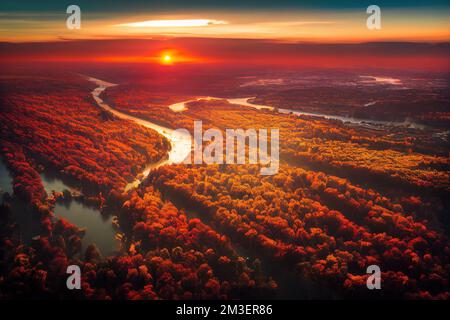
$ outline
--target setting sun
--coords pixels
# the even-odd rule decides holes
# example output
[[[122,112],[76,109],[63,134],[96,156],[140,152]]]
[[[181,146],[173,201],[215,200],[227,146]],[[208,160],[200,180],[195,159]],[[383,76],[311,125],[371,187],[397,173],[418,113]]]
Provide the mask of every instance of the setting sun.
[[[162,64],[168,65],[173,63],[173,60],[171,55],[166,53],[161,56],[161,60]]]

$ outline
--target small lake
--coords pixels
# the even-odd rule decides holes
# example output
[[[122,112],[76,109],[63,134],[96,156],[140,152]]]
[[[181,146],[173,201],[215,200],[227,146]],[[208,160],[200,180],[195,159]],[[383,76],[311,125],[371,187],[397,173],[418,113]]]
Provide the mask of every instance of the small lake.
[[[74,199],[68,202],[66,201],[57,202],[54,209],[54,213],[57,217],[61,217],[78,227],[86,229],[85,234],[82,239],[82,253],[84,254],[85,250],[90,244],[94,243],[104,257],[115,254],[120,248],[120,241],[115,238],[116,231],[112,223],[113,215],[104,214],[98,209],[86,205],[78,200]],[[67,189],[73,191],[74,189],[68,186],[61,180],[42,173],[41,178],[46,191],[49,195],[53,191],[61,192]]]
[[[2,193],[2,194],[6,192],[12,195],[12,178],[8,169],[1,159],[0,160],[0,193]]]
[[[30,207],[17,199],[13,199],[11,202],[11,207],[12,217],[14,221],[20,228],[20,237],[24,243],[28,244],[34,236],[39,235],[40,231],[39,222],[38,218],[31,213]],[[7,193],[12,196],[13,194],[13,189],[12,185],[13,181],[12,176],[9,170],[1,158],[0,161],[0,202],[3,203],[3,195]]]
[[[71,223],[81,228],[86,228],[85,234],[82,239],[82,258],[86,249],[90,244],[94,243],[104,257],[115,254],[120,249],[120,241],[115,238],[116,231],[112,223],[112,215],[102,214],[98,209],[87,206],[78,200],[74,199],[68,201],[58,201],[55,206],[54,211],[55,216],[64,218]],[[20,201],[12,201],[12,208],[13,218],[20,227],[21,237],[24,243],[29,243],[32,238],[40,234],[39,222],[33,215],[29,207],[25,205]],[[73,191],[73,189],[68,186],[61,180],[42,173],[41,177],[44,187],[48,194],[51,194],[52,190],[60,192],[64,191],[65,189]],[[0,160],[0,196],[7,192],[11,195],[13,194],[12,181],[12,177],[8,169],[4,163]]]
[[[85,228],[86,231],[82,239],[82,254],[90,244],[94,243],[104,257],[107,256],[114,255],[120,248],[120,242],[115,238],[116,232],[112,223],[112,215],[103,215],[98,209],[90,208],[77,200],[73,200],[68,203],[57,202],[54,212],[57,217],[62,217],[71,223],[79,227]]]

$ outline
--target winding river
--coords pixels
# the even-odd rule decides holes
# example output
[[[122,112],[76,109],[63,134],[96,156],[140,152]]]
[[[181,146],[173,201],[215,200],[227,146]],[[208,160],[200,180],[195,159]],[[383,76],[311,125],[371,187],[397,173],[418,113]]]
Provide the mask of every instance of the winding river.
[[[403,122],[387,121],[363,119],[345,116],[332,115],[320,113],[313,113],[290,109],[279,108],[277,113],[284,114],[291,114],[299,116],[302,115],[325,118],[331,120],[338,120],[347,123],[359,125],[397,126],[413,128],[422,130],[426,128],[426,126],[412,122],[405,121]],[[231,98],[205,97],[201,97],[199,98],[185,101],[170,105],[169,107],[172,111],[177,112],[185,111],[188,109],[186,105],[187,103],[200,100],[212,100],[216,99],[221,100],[225,100],[232,104],[236,104],[253,108],[260,110],[265,110],[263,109],[274,111],[275,109],[273,106],[251,103],[250,100],[256,97],[240,98]]]
[[[111,83],[92,77],[87,77],[88,80],[98,85],[91,93],[94,99],[100,107],[121,119],[132,121],[138,124],[156,131],[168,139],[171,145],[171,150],[169,151],[168,158],[162,160],[156,163],[149,165],[142,173],[142,178],[138,178],[126,186],[125,191],[127,191],[138,186],[143,179],[148,176],[151,169],[156,168],[163,165],[175,163],[181,163],[191,152],[191,136],[169,128],[123,113],[112,108],[100,97],[101,93],[110,87],[116,86],[116,84]]]
[[[184,159],[190,155],[192,148],[191,136],[146,120],[121,112],[113,108],[104,101],[100,96],[106,89],[118,85],[92,77],[84,76],[90,81],[98,85],[91,93],[95,101],[100,107],[121,119],[132,121],[138,124],[156,131],[169,140],[171,147],[167,158],[163,159],[159,162],[148,165],[136,179],[125,187],[125,191],[135,188],[146,178],[151,170],[160,166],[175,163],[182,163]],[[426,129],[421,125],[405,121],[406,122],[393,122],[361,119],[350,117],[317,113],[312,113],[291,109],[275,108],[271,106],[267,105],[258,104],[250,102],[254,97],[240,98],[222,98],[206,96],[175,103],[167,107],[174,112],[182,112],[188,110],[187,103],[202,100],[225,100],[232,104],[240,105],[253,108],[260,110],[276,110],[281,114],[305,115],[309,116],[320,117],[332,120],[338,120],[344,123],[369,126],[399,126],[420,129]]]

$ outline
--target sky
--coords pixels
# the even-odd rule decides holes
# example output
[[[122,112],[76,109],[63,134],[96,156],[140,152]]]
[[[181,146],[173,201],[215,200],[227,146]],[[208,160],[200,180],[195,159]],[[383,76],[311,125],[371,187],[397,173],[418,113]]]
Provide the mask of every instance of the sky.
[[[135,0],[119,1],[107,1],[79,0],[71,2],[62,1],[2,0],[0,4],[0,41],[14,42],[41,41],[56,41],[72,39],[99,39],[138,38],[155,39],[181,37],[222,38],[243,39],[264,39],[295,42],[302,41],[330,43],[381,41],[448,41],[450,37],[450,1],[351,1],[347,0],[331,1],[288,1],[284,0],[272,1],[259,0],[195,1],[139,1]],[[381,9],[382,30],[369,30],[366,26],[367,13],[366,8],[371,4],[377,4]],[[81,10],[81,30],[69,30],[66,26],[66,9],[69,4],[77,4]]]
[[[276,64],[282,66],[359,67],[377,67],[434,70],[450,70],[450,1],[351,1],[347,0],[325,1],[248,0],[206,1],[139,1],[135,0],[117,1],[88,0],[62,1],[1,0],[0,5],[0,60],[5,62],[14,61],[83,61],[106,62],[153,62],[166,65],[189,63]],[[381,30],[368,30],[366,23],[368,6],[375,3],[381,8]],[[66,27],[67,5],[77,4],[81,10],[81,29],[70,30]]]

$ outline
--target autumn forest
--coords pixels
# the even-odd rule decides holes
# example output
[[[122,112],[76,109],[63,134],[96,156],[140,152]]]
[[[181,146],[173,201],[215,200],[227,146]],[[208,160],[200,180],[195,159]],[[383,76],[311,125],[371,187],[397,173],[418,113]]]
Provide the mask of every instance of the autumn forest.
[[[292,83],[277,91],[267,101],[267,93],[275,90],[272,84],[255,82],[253,74],[266,80],[268,72],[216,67],[200,71],[188,66],[72,65],[54,62],[38,66],[29,64],[5,66],[0,79],[0,146],[2,165],[2,203],[0,209],[0,298],[117,299],[442,299],[450,299],[448,287],[450,267],[449,220],[450,168],[448,145],[448,96],[436,83],[443,75],[425,75],[421,85],[439,106],[426,113],[427,118],[440,119],[435,122],[414,120],[414,124],[395,125],[381,118],[356,122],[299,112],[300,106],[286,110],[286,94]],[[280,128],[280,166],[277,175],[260,176],[259,164],[174,164],[167,160],[176,147],[170,138],[169,131],[182,127],[192,132],[194,120],[201,120],[206,128]],[[309,95],[320,95],[323,102],[333,98],[332,81],[346,82],[371,92],[381,100],[385,91],[401,100],[406,93],[391,84],[358,82],[359,76],[323,70],[297,71],[305,80],[327,75],[319,86],[311,79]],[[66,290],[66,270],[69,265],[79,265],[82,272],[81,290]],[[370,265],[380,265],[383,290],[367,290],[367,270]],[[418,75],[392,74],[406,82]],[[275,76],[293,80],[292,71],[280,76],[281,71]],[[99,217],[97,222],[80,219],[89,210],[88,218]],[[181,111],[169,107],[186,100]],[[114,86],[91,81],[89,77],[106,81]],[[432,89],[425,89],[425,81],[436,84]],[[264,102],[273,108],[251,107]],[[223,94],[217,93],[220,86],[229,88]],[[321,109],[322,114],[330,115],[329,110]],[[341,89],[346,94],[349,84]]]

